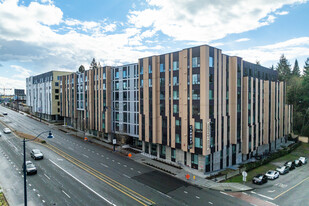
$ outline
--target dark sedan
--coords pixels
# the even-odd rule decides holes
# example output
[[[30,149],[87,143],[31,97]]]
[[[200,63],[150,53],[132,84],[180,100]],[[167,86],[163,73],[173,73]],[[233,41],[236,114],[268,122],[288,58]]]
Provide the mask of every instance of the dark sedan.
[[[254,178],[253,176],[252,182],[255,184],[262,184],[267,183],[268,179],[266,175],[260,174],[256,175]]]

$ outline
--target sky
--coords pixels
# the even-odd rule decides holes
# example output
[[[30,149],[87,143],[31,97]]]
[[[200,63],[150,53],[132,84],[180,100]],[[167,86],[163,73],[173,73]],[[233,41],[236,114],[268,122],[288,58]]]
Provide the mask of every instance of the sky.
[[[0,94],[4,93],[2,88],[14,88],[25,89],[25,83],[27,77],[53,70],[70,71],[75,72],[81,64],[87,68],[94,57],[103,66],[107,65],[111,66],[132,63],[137,63],[139,58],[176,51],[186,48],[206,44],[221,49],[224,54],[241,57],[245,60],[254,63],[258,61],[265,67],[276,66],[281,55],[284,54],[293,67],[296,58],[302,70],[305,61],[309,56],[309,0],[180,0],[77,0],[71,1],[49,0],[25,1],[13,0],[0,0]],[[12,92],[7,90],[6,94]]]

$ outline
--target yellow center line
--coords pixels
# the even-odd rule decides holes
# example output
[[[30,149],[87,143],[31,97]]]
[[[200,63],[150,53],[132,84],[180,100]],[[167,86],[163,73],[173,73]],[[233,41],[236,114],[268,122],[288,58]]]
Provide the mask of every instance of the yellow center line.
[[[77,159],[64,152],[56,147],[52,145],[48,145],[59,151],[68,156],[74,160],[78,162],[86,167],[87,167],[91,170],[97,173],[119,185],[130,191],[135,194],[148,201],[152,203],[156,203],[151,200],[150,200],[136,192],[130,189],[111,178],[98,171],[94,169]]]
[[[277,199],[277,198],[291,190],[297,186],[301,184],[305,181],[309,179],[309,177],[306,178],[297,184],[285,191],[280,194],[274,198],[272,199]]]
[[[156,203],[146,198],[132,190],[119,183],[118,182],[103,174],[90,167],[84,163],[67,154],[54,146],[44,144],[44,146],[50,149],[56,153],[63,157],[80,168],[96,177],[102,181],[116,189],[126,195],[143,205],[146,206],[148,206],[142,202],[134,197],[130,194],[129,195],[126,190],[125,192],[123,189],[124,188],[137,195],[141,197],[143,199],[153,204],[155,204]],[[104,177],[119,185],[112,185],[114,184],[105,179],[103,179]],[[80,162],[80,164],[74,162],[74,160],[78,162]],[[99,177],[98,175],[104,176],[103,177]],[[121,185],[123,188],[119,188]],[[70,156],[72,159],[72,160],[69,158]],[[99,174],[94,174],[94,173],[98,173]]]

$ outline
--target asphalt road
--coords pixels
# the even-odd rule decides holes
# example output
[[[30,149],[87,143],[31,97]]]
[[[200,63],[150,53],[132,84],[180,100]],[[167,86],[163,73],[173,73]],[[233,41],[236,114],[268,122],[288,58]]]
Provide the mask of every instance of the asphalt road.
[[[70,135],[64,133],[52,125],[46,125],[16,112],[0,106],[0,114],[5,111],[8,115],[0,118],[5,124],[19,131],[35,136],[44,131],[51,130],[55,138],[46,140],[48,144],[40,144],[32,142],[27,142],[27,159],[30,159],[30,149],[34,148],[38,148],[43,152],[45,156],[44,160],[33,161],[38,168],[38,174],[28,178],[29,194],[30,200],[43,205],[147,205],[153,204],[158,205],[248,205],[248,203],[238,199],[219,192],[200,188],[191,185],[148,167],[135,162],[119,154],[107,150],[100,146],[83,141]],[[20,139],[11,134],[1,137],[0,151],[3,159],[6,155],[16,167],[20,166],[18,171],[11,166],[10,176],[22,179],[21,175],[22,155],[22,143]],[[19,193],[22,193],[22,185],[20,185]],[[0,177],[1,185],[5,188],[4,184]],[[15,189],[18,190],[20,182]],[[0,129],[4,126],[0,124]],[[2,164],[0,169],[2,171]]]

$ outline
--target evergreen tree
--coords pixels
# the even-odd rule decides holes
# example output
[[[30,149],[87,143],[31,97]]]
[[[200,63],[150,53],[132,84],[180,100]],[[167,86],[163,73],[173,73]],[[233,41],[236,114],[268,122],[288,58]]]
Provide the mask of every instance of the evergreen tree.
[[[309,56],[305,62],[304,69],[304,76],[309,76]]]
[[[276,69],[278,72],[278,76],[280,81],[285,81],[287,82],[290,78],[291,74],[291,70],[290,66],[291,66],[288,61],[284,55],[285,54],[282,54],[278,63]]]
[[[298,76],[299,78],[300,74],[300,70],[297,59],[296,58],[294,65],[293,72],[292,70],[292,75]]]

